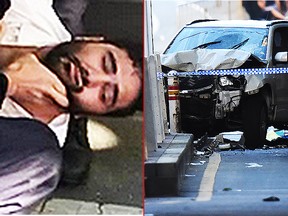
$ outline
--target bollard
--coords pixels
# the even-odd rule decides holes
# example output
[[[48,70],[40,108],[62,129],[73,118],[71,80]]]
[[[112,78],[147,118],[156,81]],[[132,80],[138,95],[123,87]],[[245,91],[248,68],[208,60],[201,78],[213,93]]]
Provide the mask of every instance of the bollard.
[[[180,132],[181,129],[180,124],[180,110],[179,91],[179,81],[177,77],[168,77],[168,93],[169,109],[170,127],[170,133],[175,133]]]

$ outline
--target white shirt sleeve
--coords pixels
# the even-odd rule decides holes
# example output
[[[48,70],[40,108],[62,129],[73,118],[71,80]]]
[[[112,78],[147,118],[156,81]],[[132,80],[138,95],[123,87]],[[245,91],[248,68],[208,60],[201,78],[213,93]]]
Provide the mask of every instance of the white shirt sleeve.
[[[11,6],[5,14],[3,19],[4,25],[4,34],[0,42],[2,44],[15,44],[39,46],[50,45],[58,44],[58,43],[71,40],[71,35],[61,22],[57,15],[52,6],[52,0],[11,0]]]
[[[52,6],[52,0],[11,0],[11,6],[2,20],[3,22],[3,35],[0,40],[0,44],[2,44],[36,46],[42,46],[59,44],[59,43],[71,40],[71,35],[65,28],[58,17]],[[70,116],[69,114],[62,114],[51,121],[48,125],[55,133],[59,141],[61,147],[63,147],[66,138]],[[11,117],[20,117],[33,118],[24,108],[8,98],[6,98],[3,103],[0,112],[0,116]]]

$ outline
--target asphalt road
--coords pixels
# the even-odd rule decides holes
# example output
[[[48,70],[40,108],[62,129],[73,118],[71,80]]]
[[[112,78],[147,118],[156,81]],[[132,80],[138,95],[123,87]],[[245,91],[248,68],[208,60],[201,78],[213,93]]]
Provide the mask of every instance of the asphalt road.
[[[241,150],[215,152],[208,159],[203,156],[195,156],[191,164],[187,164],[187,171],[178,197],[145,198],[145,216],[168,215],[212,215],[236,215],[249,215],[254,216],[261,215],[288,215],[288,174],[287,170],[288,160],[288,148],[277,148],[273,149]],[[276,201],[264,201],[265,198],[270,198]]]

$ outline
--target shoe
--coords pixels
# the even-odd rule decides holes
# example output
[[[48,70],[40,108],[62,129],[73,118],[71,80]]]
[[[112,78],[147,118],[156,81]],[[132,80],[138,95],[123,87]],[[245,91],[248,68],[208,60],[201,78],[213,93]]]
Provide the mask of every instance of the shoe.
[[[68,133],[63,149],[62,176],[59,184],[70,185],[76,185],[83,184],[87,178],[89,173],[91,161],[92,161],[92,150],[90,149],[87,137],[87,119],[83,118],[75,119],[75,117],[71,115],[71,119],[69,123]]]

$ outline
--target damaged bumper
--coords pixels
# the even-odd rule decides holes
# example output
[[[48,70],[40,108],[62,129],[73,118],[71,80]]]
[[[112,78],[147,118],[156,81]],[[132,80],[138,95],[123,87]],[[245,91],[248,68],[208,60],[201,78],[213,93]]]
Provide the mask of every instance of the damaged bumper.
[[[262,86],[265,78],[262,74],[258,75],[251,74],[249,75],[242,75],[238,74],[218,76],[210,74],[212,76],[194,76],[179,78],[180,100],[181,116],[182,126],[185,132],[190,132],[190,129],[186,130],[184,128],[190,128],[195,122],[200,126],[207,127],[207,124],[213,124],[216,120],[234,121],[238,121],[240,116],[239,109],[243,97],[248,94],[256,94]],[[195,49],[197,50],[186,51],[170,54],[163,55],[161,60],[164,70],[176,70],[180,72],[197,71],[221,70],[239,68],[265,67],[266,65],[248,52],[237,50],[213,50]]]

